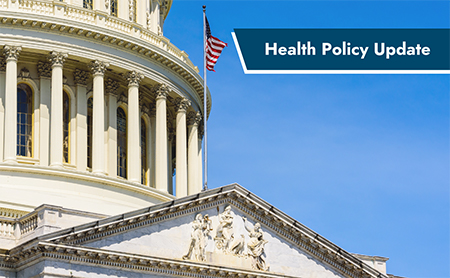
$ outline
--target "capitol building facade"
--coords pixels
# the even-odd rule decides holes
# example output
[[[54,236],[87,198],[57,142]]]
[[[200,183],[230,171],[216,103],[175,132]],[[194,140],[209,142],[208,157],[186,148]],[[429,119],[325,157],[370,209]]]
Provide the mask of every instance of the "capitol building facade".
[[[386,257],[360,255],[348,253],[237,184],[202,192],[202,159],[203,119],[210,114],[211,98],[207,90],[207,111],[203,111],[204,89],[198,68],[163,35],[164,24],[173,0],[73,0],[59,1],[37,0],[0,0],[0,44],[2,55],[0,65],[0,277],[285,277],[386,277]]]

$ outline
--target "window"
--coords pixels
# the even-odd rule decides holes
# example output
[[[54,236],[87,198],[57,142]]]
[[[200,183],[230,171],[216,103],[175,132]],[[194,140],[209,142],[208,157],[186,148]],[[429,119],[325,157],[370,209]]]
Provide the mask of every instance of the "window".
[[[27,85],[22,83],[17,86],[17,155],[21,156],[32,157],[32,99],[33,93],[31,88]]]
[[[118,5],[117,0],[111,0],[110,9],[110,15],[115,16],[117,17],[118,15]]]
[[[141,184],[147,184],[147,169],[148,171],[147,162],[147,131],[146,124],[143,118],[141,118]]]
[[[92,126],[93,122],[93,99],[94,98],[90,97],[87,102],[87,167],[92,168],[92,136],[93,130]]]
[[[70,99],[68,93],[64,90],[63,97],[63,159],[65,163],[69,163],[69,146],[70,142],[69,138],[70,118]]]
[[[83,8],[84,8],[88,9],[93,10],[93,0],[83,0]]]
[[[124,178],[127,178],[127,163],[126,159],[127,155],[127,134],[126,115],[123,109],[120,106],[117,110],[117,160],[118,158],[117,165],[117,175]]]

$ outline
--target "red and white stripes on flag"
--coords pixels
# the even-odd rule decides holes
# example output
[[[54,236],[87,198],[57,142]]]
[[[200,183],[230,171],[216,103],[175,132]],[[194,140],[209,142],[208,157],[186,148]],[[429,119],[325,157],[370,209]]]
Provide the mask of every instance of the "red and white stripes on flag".
[[[223,49],[228,44],[224,42],[217,38],[212,36],[211,33],[210,27],[207,19],[205,15],[206,31],[206,49],[205,53],[206,57],[206,68],[210,71],[215,71],[214,67]]]

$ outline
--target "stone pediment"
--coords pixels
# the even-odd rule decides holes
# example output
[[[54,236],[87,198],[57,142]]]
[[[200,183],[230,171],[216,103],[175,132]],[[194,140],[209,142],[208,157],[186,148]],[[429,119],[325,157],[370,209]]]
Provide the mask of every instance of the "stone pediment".
[[[325,277],[388,277],[366,265],[360,260],[322,237],[240,186],[235,184],[208,191],[147,208],[53,233],[37,239],[38,244],[46,246],[44,250],[67,250],[73,254],[114,254],[112,255],[94,255],[96,259],[112,258],[126,262],[134,262],[138,264],[146,259],[152,261],[164,260],[180,268],[187,265],[208,269],[216,267],[239,273],[250,273],[255,276]],[[22,249],[12,250],[12,254],[28,248],[22,245]],[[36,248],[36,243],[29,242],[29,248]]]

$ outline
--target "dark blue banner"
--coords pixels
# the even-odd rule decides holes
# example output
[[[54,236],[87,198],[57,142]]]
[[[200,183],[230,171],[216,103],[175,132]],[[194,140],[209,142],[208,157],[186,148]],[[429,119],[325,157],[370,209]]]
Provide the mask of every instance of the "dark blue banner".
[[[450,73],[450,29],[445,29],[235,29],[233,36],[245,73],[324,73],[392,73]]]

